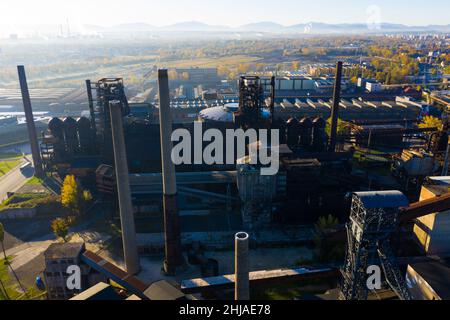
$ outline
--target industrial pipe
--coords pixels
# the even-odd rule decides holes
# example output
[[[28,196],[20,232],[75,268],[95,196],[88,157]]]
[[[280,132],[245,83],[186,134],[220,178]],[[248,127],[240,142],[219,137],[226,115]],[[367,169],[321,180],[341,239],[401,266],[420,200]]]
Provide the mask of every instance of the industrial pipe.
[[[249,287],[249,236],[246,232],[241,232],[236,234],[235,239],[235,300],[240,301],[245,301],[250,300]]]
[[[110,110],[111,126],[113,145],[118,196],[122,234],[122,238],[125,264],[127,272],[131,274],[137,274],[140,270],[139,260],[136,239],[136,235],[134,217],[129,180],[129,175],[124,135],[123,133],[122,112],[122,105],[120,101],[110,101]]]
[[[450,157],[450,137],[448,140],[448,144],[446,150],[444,164],[441,176],[447,176],[449,171]]]
[[[42,178],[44,174],[42,165],[42,161],[39,147],[34,119],[31,102],[24,66],[19,65],[18,67],[18,73],[21,90],[22,97],[25,116],[26,120],[27,128],[29,139],[35,171],[35,175]]]
[[[166,69],[158,70],[159,100],[160,136],[161,140],[162,174],[163,180],[163,197],[164,215],[165,253],[164,270],[166,274],[172,275],[176,273],[177,268],[181,266],[183,262],[181,243],[181,234],[179,224],[179,220],[177,204],[177,191],[175,166],[171,156],[173,145],[171,138],[172,134],[172,121],[170,104],[168,73]]]
[[[340,61],[338,61],[336,67],[336,72],[334,88],[333,99],[333,103],[331,115],[331,128],[329,144],[329,152],[336,152],[336,144],[337,134],[339,115],[339,108],[341,100],[341,91],[342,71],[342,67],[343,63]]]

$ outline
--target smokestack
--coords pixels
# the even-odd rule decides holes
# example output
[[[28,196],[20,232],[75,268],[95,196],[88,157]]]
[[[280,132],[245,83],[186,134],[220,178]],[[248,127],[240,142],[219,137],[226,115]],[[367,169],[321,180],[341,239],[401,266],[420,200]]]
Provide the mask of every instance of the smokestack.
[[[276,78],[277,77],[273,76],[271,78],[271,100],[270,109],[271,117],[270,122],[271,120],[271,126],[275,125],[274,124],[274,110],[275,106],[276,90],[275,91]]]
[[[96,135],[96,126],[95,122],[94,103],[92,93],[92,87],[91,82],[90,80],[86,80],[86,84],[88,99],[89,108],[90,112],[91,122],[91,129],[92,129],[94,133],[94,138]]]
[[[117,185],[122,235],[123,247],[126,270],[129,274],[137,274],[140,270],[139,260],[137,248],[134,215],[132,206],[128,167],[122,121],[122,109],[120,101],[110,101],[110,105],[111,126],[114,154]]]
[[[42,177],[44,174],[42,164],[41,156],[39,147],[38,142],[36,130],[30,97],[27,82],[24,66],[18,66],[18,73],[21,90],[22,97],[25,116],[26,118],[27,128],[32,155],[35,171],[35,176]]]
[[[249,244],[249,236],[246,232],[241,232],[236,234],[235,239],[235,300],[240,301],[245,301],[250,300],[249,287]]]
[[[342,68],[342,62],[338,60],[336,67],[336,73],[334,89],[333,98],[333,106],[331,116],[332,121],[331,125],[331,129],[329,145],[329,152],[336,152],[336,144],[338,124],[339,114],[339,107],[341,99],[341,90]]]
[[[175,165],[172,161],[171,155],[173,146],[171,139],[172,131],[172,120],[170,106],[168,71],[164,69],[158,71],[159,95],[160,108],[159,109],[162,165],[164,214],[165,242],[165,253],[164,270],[167,274],[172,275],[176,273],[177,268],[183,264],[181,241],[177,203],[177,191]]]

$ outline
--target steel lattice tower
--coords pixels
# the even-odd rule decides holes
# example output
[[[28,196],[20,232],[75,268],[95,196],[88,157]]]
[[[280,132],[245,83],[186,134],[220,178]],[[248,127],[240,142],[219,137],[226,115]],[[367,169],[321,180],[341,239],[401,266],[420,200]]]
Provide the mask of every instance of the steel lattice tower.
[[[407,198],[400,192],[395,191],[375,192],[353,193],[350,221],[347,226],[348,243],[345,264],[341,271],[342,277],[340,300],[366,300],[369,292],[367,284],[368,275],[367,271],[369,266],[381,266],[384,272],[385,280],[401,300],[410,300],[411,296],[406,287],[406,283],[399,270],[390,246],[389,239],[398,226],[398,209],[409,204]]]

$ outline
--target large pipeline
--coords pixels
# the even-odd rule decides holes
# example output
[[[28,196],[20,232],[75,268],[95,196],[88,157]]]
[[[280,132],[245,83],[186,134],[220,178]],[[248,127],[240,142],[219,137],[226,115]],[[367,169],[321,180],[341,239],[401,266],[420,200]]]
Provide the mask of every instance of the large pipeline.
[[[418,202],[412,204],[407,207],[400,208],[399,217],[400,223],[406,223],[418,218],[431,214],[445,211],[450,210],[450,193],[446,193],[446,194],[429,199]]]

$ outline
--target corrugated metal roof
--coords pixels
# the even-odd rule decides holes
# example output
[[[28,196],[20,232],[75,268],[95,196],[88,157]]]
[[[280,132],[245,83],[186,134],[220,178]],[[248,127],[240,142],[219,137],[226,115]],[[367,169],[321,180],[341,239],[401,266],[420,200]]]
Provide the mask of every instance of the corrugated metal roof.
[[[441,261],[418,263],[409,265],[409,268],[413,269],[433,290],[442,300],[450,300],[450,270],[448,261]]]
[[[112,301],[123,300],[114,289],[111,285],[101,282],[81,293],[70,299],[70,300],[103,301]]]
[[[396,208],[405,207],[409,205],[409,201],[405,195],[399,191],[376,191],[374,192],[356,192],[353,194],[360,198],[361,201],[367,209],[384,208]]]
[[[83,251],[85,247],[84,243],[52,243],[47,249],[44,253],[45,259],[74,259],[78,258],[79,254]]]

